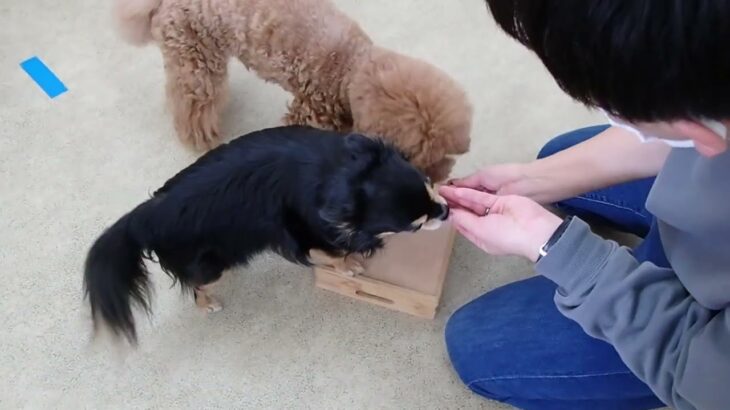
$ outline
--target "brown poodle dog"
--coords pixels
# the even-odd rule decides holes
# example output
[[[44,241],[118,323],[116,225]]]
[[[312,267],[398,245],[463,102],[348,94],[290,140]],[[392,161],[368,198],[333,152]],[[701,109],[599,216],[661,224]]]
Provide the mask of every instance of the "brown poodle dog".
[[[435,182],[445,180],[454,164],[452,156],[465,153],[469,150],[472,109],[465,93],[455,81],[432,65],[374,45],[358,24],[340,11],[329,0],[115,0],[115,14],[119,27],[127,40],[138,45],[153,41],[161,48],[167,77],[167,94],[172,108],[176,130],[183,142],[199,149],[207,149],[219,144],[220,115],[226,98],[227,63],[230,58],[236,58],[266,81],[276,83],[295,96],[284,119],[286,124],[300,124],[344,132],[353,131],[390,140]]]

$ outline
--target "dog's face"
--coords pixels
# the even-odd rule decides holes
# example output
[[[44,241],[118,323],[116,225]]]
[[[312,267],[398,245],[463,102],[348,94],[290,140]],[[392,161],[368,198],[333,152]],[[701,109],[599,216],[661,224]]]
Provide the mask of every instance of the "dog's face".
[[[413,232],[423,229],[437,229],[448,216],[448,208],[445,201],[437,194],[430,181],[420,172],[405,160],[403,156],[394,149],[379,142],[360,135],[353,134],[345,137],[345,149],[349,156],[340,173],[334,176],[325,188],[325,198],[323,207],[320,212],[321,217],[339,229],[353,251],[366,251],[382,246],[382,238],[391,234],[402,232]]]

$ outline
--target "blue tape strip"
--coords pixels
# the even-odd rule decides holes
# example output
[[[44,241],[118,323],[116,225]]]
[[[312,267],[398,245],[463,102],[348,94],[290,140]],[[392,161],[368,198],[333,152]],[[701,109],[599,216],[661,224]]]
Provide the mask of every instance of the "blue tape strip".
[[[20,63],[21,68],[37,83],[50,98],[54,98],[59,95],[67,91],[66,87],[50,69],[37,57],[33,57]]]

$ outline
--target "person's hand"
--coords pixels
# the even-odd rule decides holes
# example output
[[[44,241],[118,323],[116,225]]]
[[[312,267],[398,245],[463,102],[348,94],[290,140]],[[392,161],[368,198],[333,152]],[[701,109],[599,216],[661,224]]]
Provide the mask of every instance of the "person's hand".
[[[442,186],[438,191],[447,201],[450,207],[450,218],[459,232],[477,246],[486,252],[495,255],[516,255],[523,256],[534,262],[538,257],[540,248],[552,235],[561,223],[562,219],[553,214],[531,199],[514,195],[500,196],[469,188]]]
[[[469,188],[499,195],[515,195],[528,196],[530,188],[530,179],[526,173],[526,164],[514,163],[507,163],[488,166],[464,178],[453,179],[449,181],[449,185],[458,187]]]

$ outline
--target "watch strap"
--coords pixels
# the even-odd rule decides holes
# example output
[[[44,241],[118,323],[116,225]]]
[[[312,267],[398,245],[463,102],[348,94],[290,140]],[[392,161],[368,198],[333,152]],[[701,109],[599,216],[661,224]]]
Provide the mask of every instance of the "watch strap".
[[[540,247],[537,261],[543,258],[542,257],[546,256],[549,251],[558,241],[564,234],[573,218],[573,216],[569,216],[564,218],[562,222],[548,240]]]

